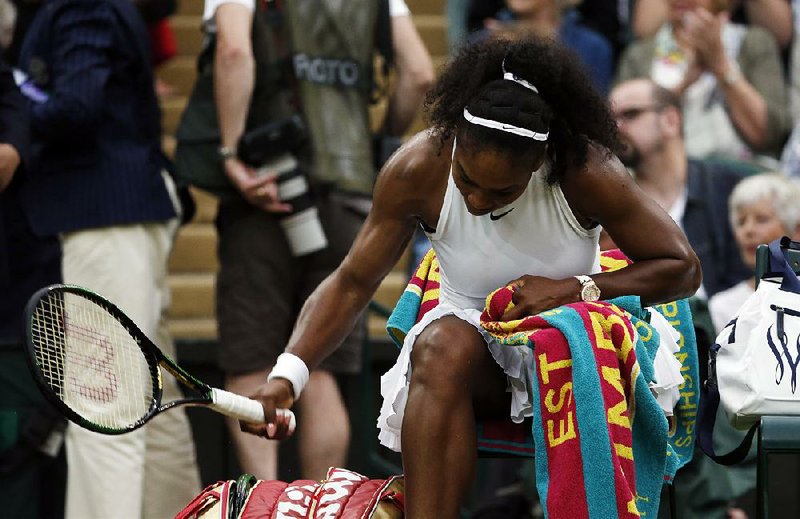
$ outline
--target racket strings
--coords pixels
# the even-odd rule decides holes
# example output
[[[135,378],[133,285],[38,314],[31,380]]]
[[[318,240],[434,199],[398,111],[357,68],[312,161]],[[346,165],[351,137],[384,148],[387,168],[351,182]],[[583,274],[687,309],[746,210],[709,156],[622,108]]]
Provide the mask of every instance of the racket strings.
[[[152,369],[133,334],[104,307],[78,294],[51,292],[39,302],[33,313],[31,330],[36,359],[44,379],[63,402],[85,420],[102,429],[125,430],[142,420],[149,412],[154,402],[155,389]]]

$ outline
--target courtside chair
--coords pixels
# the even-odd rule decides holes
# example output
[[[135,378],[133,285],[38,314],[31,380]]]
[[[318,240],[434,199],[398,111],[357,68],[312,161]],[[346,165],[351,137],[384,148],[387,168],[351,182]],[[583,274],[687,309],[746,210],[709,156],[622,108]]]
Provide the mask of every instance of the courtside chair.
[[[768,519],[768,455],[779,453],[791,453],[800,454],[800,416],[761,416],[758,438],[757,463],[757,518],[762,519]],[[770,264],[770,257],[768,245],[762,244],[757,248],[756,255],[755,280],[757,284],[772,271]],[[800,250],[786,249],[788,258],[792,268],[796,273],[800,273]],[[776,517],[785,517],[779,513]]]

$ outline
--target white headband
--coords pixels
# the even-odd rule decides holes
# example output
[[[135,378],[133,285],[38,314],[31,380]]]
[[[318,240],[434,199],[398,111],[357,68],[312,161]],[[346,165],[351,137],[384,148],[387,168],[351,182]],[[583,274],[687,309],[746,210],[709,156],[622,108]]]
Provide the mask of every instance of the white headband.
[[[538,94],[538,89],[528,81],[517,76],[510,72],[504,72],[503,79],[508,80],[515,82],[532,91]]]
[[[503,131],[525,137],[531,138],[538,141],[546,141],[550,133],[540,133],[527,129],[492,120],[474,116],[465,107],[463,114],[465,119],[471,123]]]
[[[532,91],[538,94],[539,92],[537,88],[531,83],[524,79],[517,76],[513,72],[508,72],[505,68],[505,57],[501,65],[503,73],[503,79],[508,80],[515,82]]]

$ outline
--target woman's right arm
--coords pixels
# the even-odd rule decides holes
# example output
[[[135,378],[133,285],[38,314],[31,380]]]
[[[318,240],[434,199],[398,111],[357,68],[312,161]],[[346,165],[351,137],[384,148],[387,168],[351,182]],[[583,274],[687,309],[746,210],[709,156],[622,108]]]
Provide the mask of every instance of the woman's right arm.
[[[405,167],[396,160],[391,160],[377,182],[374,193],[372,209],[350,250],[340,266],[319,285],[306,301],[301,311],[286,351],[297,355],[312,369],[337,348],[352,330],[358,318],[387,274],[391,271],[406,248],[415,228],[414,194],[409,190],[413,187],[397,173],[396,168]]]
[[[302,359],[310,370],[337,349],[354,327],[357,320],[384,278],[392,269],[406,248],[416,226],[420,207],[419,193],[425,192],[415,165],[425,162],[418,159],[421,148],[413,143],[402,148],[388,161],[378,179],[373,195],[373,207],[343,263],[318,286],[304,304],[287,347],[286,351]],[[261,402],[264,408],[267,423],[275,423],[275,407],[290,407],[294,402],[295,397],[291,383],[285,378],[275,378],[262,386],[253,397]],[[263,436],[266,432],[265,424],[242,424],[242,430]],[[277,434],[269,434],[273,438],[281,438],[286,431],[278,427]]]

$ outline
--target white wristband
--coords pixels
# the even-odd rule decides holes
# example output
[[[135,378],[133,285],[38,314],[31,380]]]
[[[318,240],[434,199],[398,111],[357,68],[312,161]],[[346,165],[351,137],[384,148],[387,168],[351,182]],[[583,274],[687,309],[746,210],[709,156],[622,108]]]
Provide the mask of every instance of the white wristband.
[[[283,378],[289,381],[293,387],[294,399],[298,399],[309,379],[309,371],[307,366],[301,358],[291,353],[285,352],[278,357],[275,365],[266,379],[270,381],[276,378]]]

